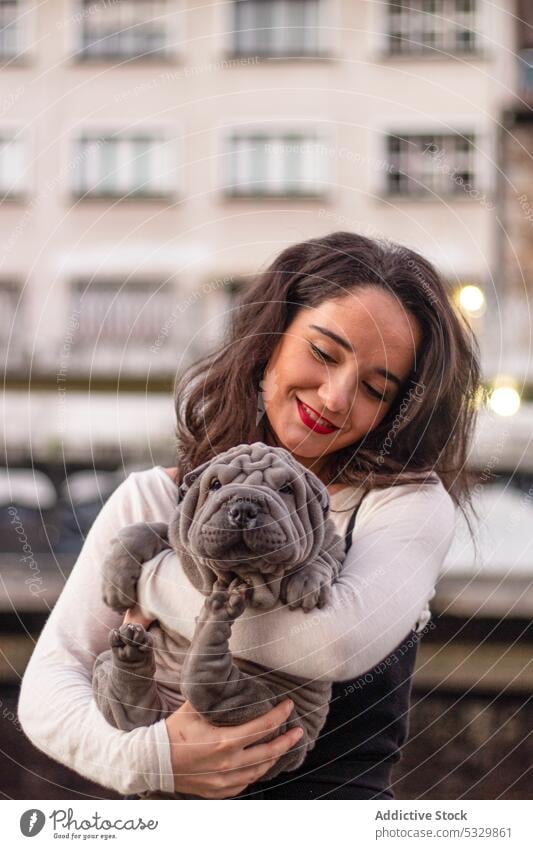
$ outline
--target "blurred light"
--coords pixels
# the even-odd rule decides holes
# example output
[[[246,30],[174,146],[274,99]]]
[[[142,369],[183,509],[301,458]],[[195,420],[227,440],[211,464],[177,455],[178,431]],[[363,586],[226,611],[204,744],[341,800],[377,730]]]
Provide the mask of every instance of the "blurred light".
[[[495,385],[489,395],[488,404],[489,408],[495,413],[501,416],[511,416],[517,413],[521,404],[521,399],[518,390],[511,379],[501,378],[495,382]]]
[[[486,306],[486,302],[484,294],[480,287],[473,285],[465,285],[458,290],[457,297],[458,302],[462,309],[472,317],[479,317],[485,312]]]

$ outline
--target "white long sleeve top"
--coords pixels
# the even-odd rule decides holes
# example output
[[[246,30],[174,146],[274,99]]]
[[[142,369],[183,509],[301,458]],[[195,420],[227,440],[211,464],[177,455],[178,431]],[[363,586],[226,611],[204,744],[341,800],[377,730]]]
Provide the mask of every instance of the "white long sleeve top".
[[[439,479],[436,484],[405,485],[369,492],[359,508],[353,542],[333,591],[330,606],[307,614],[278,605],[270,612],[246,611],[235,624],[230,644],[233,654],[302,677],[341,681],[352,679],[374,667],[392,652],[413,627],[421,631],[429,617],[429,604],[453,535],[456,516],[452,500]],[[121,623],[122,617],[102,603],[100,569],[110,541],[121,527],[139,521],[167,521],[176,505],[177,487],[160,465],[144,471],[131,473],[106,502],[89,532],[76,563],[34,649],[22,681],[19,703],[19,719],[26,734],[38,749],[90,779],[125,795],[151,791],[173,792],[170,745],[164,720],[127,732],[111,727],[99,712],[92,694],[92,671],[95,657],[108,647],[109,630]],[[204,597],[188,582],[174,553],[163,553],[144,566],[138,589],[143,613],[154,615],[164,627],[191,638]],[[339,534],[344,535],[352,509],[362,499],[360,489],[348,487],[331,495],[331,515]]]

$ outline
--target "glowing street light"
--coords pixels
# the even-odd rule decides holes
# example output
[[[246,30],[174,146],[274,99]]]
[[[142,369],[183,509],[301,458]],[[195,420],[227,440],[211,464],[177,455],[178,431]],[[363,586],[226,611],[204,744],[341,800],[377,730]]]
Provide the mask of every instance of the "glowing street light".
[[[511,416],[516,414],[520,407],[521,403],[520,395],[513,380],[506,378],[500,378],[495,381],[495,385],[489,395],[488,401],[488,405],[491,410],[498,415],[503,416]]]
[[[469,284],[461,287],[457,293],[457,300],[461,308],[470,316],[476,318],[484,314],[486,307],[486,300],[482,290],[479,286]]]

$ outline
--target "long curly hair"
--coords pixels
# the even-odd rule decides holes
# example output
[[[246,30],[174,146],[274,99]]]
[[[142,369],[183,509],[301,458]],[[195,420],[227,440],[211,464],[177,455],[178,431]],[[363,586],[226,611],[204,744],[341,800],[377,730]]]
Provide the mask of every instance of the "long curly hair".
[[[478,344],[467,322],[454,307],[446,287],[434,266],[420,254],[396,243],[341,231],[288,246],[265,270],[257,274],[232,311],[223,342],[177,377],[175,387],[178,486],[186,473],[207,460],[237,444],[258,441],[277,445],[266,415],[259,415],[262,377],[275,346],[300,309],[316,307],[328,299],[339,298],[362,286],[380,287],[395,297],[418,321],[423,334],[413,370],[382,421],[359,441],[328,456],[328,483],[362,486],[366,490],[434,479],[436,472],[458,507],[471,502],[471,478],[466,465],[479,397],[480,371]]]

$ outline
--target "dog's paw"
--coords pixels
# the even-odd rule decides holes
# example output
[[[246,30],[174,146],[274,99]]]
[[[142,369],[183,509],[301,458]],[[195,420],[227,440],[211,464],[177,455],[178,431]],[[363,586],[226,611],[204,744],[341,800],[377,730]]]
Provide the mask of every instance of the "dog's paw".
[[[104,560],[102,574],[102,595],[104,603],[112,609],[118,612],[123,613],[137,603],[137,585],[141,570],[141,565],[126,552],[117,550],[116,544],[114,549],[108,557]]]
[[[145,658],[147,653],[152,650],[152,638],[142,625],[136,624],[124,624],[118,629],[113,629],[110,634],[110,644],[113,654],[119,661],[127,663],[133,663]]]
[[[291,609],[296,609],[300,607],[306,612],[326,606],[331,596],[331,587],[329,581],[325,581],[319,573],[303,569],[282,579],[280,591],[280,600]]]
[[[211,621],[232,621],[240,616],[246,607],[252,591],[250,587],[240,581],[234,580],[226,590],[219,589],[215,591],[205,600],[203,610],[198,619],[199,622]]]
[[[228,599],[226,607],[230,616],[234,619],[239,617],[244,611],[247,605],[247,602],[251,594],[251,588],[245,584],[239,583],[240,584],[230,586],[228,593]]]
[[[136,604],[137,600],[137,586],[144,563],[165,547],[164,532],[160,529],[167,527],[158,522],[151,526],[145,523],[137,523],[123,527],[111,541],[109,551],[102,564],[102,594],[104,602],[110,607],[118,612],[122,613]]]
[[[121,581],[119,585],[108,582],[105,584],[102,593],[102,597],[105,604],[117,612],[124,613],[136,604],[137,600],[136,585],[136,580]]]

